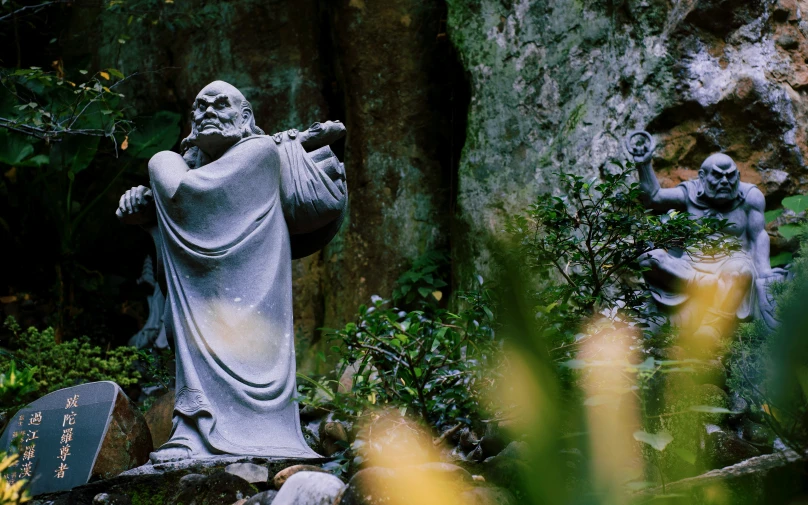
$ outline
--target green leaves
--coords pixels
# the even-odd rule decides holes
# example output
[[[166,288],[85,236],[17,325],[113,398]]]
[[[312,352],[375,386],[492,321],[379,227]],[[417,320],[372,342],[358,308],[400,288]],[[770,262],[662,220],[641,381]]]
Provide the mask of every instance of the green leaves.
[[[441,252],[431,251],[416,259],[411,268],[396,281],[396,286],[393,292],[393,300],[397,303],[411,304],[415,302],[429,305],[441,300],[443,296],[441,289],[449,285],[441,277],[442,272],[448,264],[448,258]]]
[[[129,146],[127,153],[135,158],[148,159],[158,152],[168,150],[178,141],[180,133],[180,114],[168,111],[160,111],[152,117],[139,123],[136,129],[129,134]]]
[[[57,170],[66,170],[68,173],[68,177],[73,177],[88,167],[97,153],[100,141],[100,137],[93,137],[71,136],[54,145],[51,149],[49,161],[52,167]]]
[[[786,224],[779,227],[778,231],[784,238],[789,239],[793,238],[805,233],[805,226],[802,224],[798,224]]]
[[[649,445],[657,451],[663,451],[669,443],[673,441],[673,435],[663,431],[655,434],[639,430],[634,432],[633,435],[634,439],[638,441]]]
[[[12,166],[39,166],[41,159],[34,157],[34,140],[21,134],[4,130],[0,130],[0,162]]]
[[[479,389],[491,381],[484,363],[491,363],[496,349],[493,326],[494,315],[489,294],[482,290],[457,295],[461,305],[456,314],[424,301],[420,304],[421,310],[403,311],[379,297],[373,297],[371,307],[361,307],[359,318],[331,335],[330,339],[341,343],[334,348],[340,359],[339,376],[348,371],[353,371],[351,384],[341,384],[339,393],[330,398],[339,416],[352,420],[377,407],[389,406],[418,415],[426,422],[434,426],[479,418],[481,412]],[[431,266],[419,264],[414,275],[401,277],[414,280],[420,279]],[[310,388],[310,395],[316,395],[316,388]]]
[[[792,262],[793,258],[793,254],[789,252],[782,252],[777,255],[770,258],[770,265],[773,267],[782,266]]]
[[[114,69],[108,69],[91,76],[84,82],[77,83],[67,79],[60,73],[46,72],[36,66],[28,69],[19,69],[11,72],[0,70],[0,79],[3,85],[0,89],[0,128],[7,128],[40,140],[60,140],[75,136],[111,137],[117,131],[127,132],[131,125],[125,118],[119,100],[123,96],[112,89],[115,85],[108,82],[113,74],[123,79],[122,73]],[[79,76],[90,76],[87,70],[79,70]]]
[[[3,407],[16,407],[48,392],[86,382],[106,380],[111,380],[124,387],[137,383],[141,375],[132,366],[138,358],[137,350],[132,347],[120,347],[106,351],[97,346],[91,345],[86,337],[56,344],[54,331],[51,327],[40,332],[32,327],[23,331],[13,318],[7,318],[4,327],[13,333],[17,348],[12,355],[0,355],[0,381],[9,384],[12,375],[16,373],[17,392],[15,401],[20,405],[2,402]],[[27,367],[21,372],[16,372],[16,362],[24,363]],[[0,384],[0,396],[4,388]]]
[[[558,174],[563,195],[542,195],[523,215],[511,217],[505,228],[516,241],[517,251],[513,253],[515,264],[524,264],[527,270],[541,278],[558,279],[538,295],[539,308],[562,302],[564,315],[554,314],[547,310],[540,311],[547,321],[560,317],[583,318],[616,306],[622,306],[622,313],[630,317],[637,316],[648,301],[648,295],[628,280],[640,277],[643,271],[640,260],[644,254],[656,249],[683,251],[699,249],[709,254],[720,254],[739,248],[738,242],[719,232],[728,224],[723,220],[710,218],[692,219],[688,213],[673,211],[660,215],[648,211],[640,201],[641,191],[639,185],[630,181],[631,165],[616,164],[617,171],[603,175],[601,179],[589,180],[574,174]]]
[[[792,211],[796,214],[799,214],[803,212],[808,209],[808,195],[792,195],[794,196],[787,197],[782,200],[782,205],[783,207]]]
[[[768,224],[772,222],[777,219],[780,215],[782,215],[784,211],[784,209],[780,208],[782,209],[777,209],[769,211],[766,211],[764,214],[765,222]]]

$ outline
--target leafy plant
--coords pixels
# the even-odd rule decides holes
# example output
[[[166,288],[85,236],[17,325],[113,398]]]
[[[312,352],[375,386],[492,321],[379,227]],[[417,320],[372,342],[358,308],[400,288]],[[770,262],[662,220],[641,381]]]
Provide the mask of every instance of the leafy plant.
[[[782,200],[782,208],[771,210],[764,213],[767,225],[778,220],[777,230],[780,235],[787,240],[802,236],[806,234],[805,212],[808,208],[808,195],[793,195]],[[770,257],[770,262],[773,267],[790,263],[793,259],[793,252],[786,250],[774,256]]]
[[[155,25],[163,26],[172,32],[179,30],[194,28],[199,29],[228,15],[232,12],[233,7],[227,4],[209,4],[198,6],[172,0],[109,0],[104,3],[107,12],[117,14],[126,19],[125,23],[120,23],[128,28],[134,23],[143,25],[150,29]],[[121,33],[116,40],[118,44],[124,45],[131,37],[129,33]]]
[[[31,367],[27,367],[18,372],[16,362],[12,360],[9,365],[7,370],[0,372],[0,404],[5,405],[19,405],[24,403],[24,399],[29,397],[31,393],[33,393],[38,390],[38,385],[34,377],[35,370]]]
[[[742,325],[737,332],[730,359],[729,387],[750,402],[754,413],[762,419],[782,441],[796,451],[805,451],[808,446],[808,369],[805,364],[808,360],[808,348],[804,340],[805,329],[808,325],[805,314],[804,303],[808,281],[808,258],[799,255],[792,265],[793,278],[779,286],[775,293],[778,309],[778,317],[781,321],[780,326],[774,331],[769,330],[765,325],[758,321]],[[808,246],[808,242],[803,235],[800,252]]]
[[[147,382],[141,381],[144,386],[158,386],[166,390],[171,389],[171,383],[175,376],[174,367],[174,353],[169,349],[156,349],[138,350],[138,356],[140,363],[144,366],[146,374]]]
[[[12,371],[17,375],[15,362],[23,364],[26,368],[22,375],[28,383],[32,379],[34,387],[27,386],[16,390],[21,393],[15,397],[17,404],[3,404],[3,408],[15,410],[37,397],[59,389],[87,382],[110,380],[125,388],[138,382],[141,374],[132,368],[138,357],[137,349],[130,347],[120,347],[104,351],[100,347],[91,345],[88,339],[84,337],[59,343],[55,339],[54,329],[50,328],[40,331],[33,327],[23,331],[14,319],[9,316],[3,326],[11,331],[16,349],[11,353],[0,355],[0,368],[5,376],[11,377]]]
[[[373,306],[360,306],[358,320],[345,326],[333,336],[342,343],[339,370],[340,375],[350,366],[357,367],[352,380],[351,394],[342,398],[344,410],[357,416],[371,406],[394,406],[404,414],[410,409],[426,423],[433,426],[459,422],[469,423],[480,411],[479,401],[473,393],[483,385],[485,366],[491,363],[495,347],[493,313],[489,307],[490,299],[488,293],[479,291],[459,295],[465,307],[456,314],[439,308],[428,314],[423,311],[401,312],[379,297],[374,298]]]
[[[54,265],[57,306],[54,323],[57,341],[61,339],[69,317],[74,315],[75,288],[94,287],[98,282],[82,282],[85,273],[92,271],[77,262],[82,234],[97,208],[124,173],[141,165],[156,152],[170,148],[179,137],[178,114],[162,110],[147,120],[129,120],[117,87],[127,79],[113,67],[90,75],[86,70],[78,70],[80,76],[90,76],[86,82],[72,82],[60,71],[47,73],[40,68],[0,70],[0,167],[6,178],[0,180],[0,192],[7,205],[4,227],[19,249],[17,256],[26,257],[28,243],[43,241],[47,247],[38,247],[37,254],[52,256],[43,263]],[[113,170],[87,175],[88,169],[106,148],[101,139],[107,139],[115,157],[123,157]],[[34,232],[38,238],[29,237]]]
[[[516,241],[515,257],[538,278],[557,278],[560,282],[549,282],[537,295],[537,312],[548,314],[554,312],[567,323],[619,307],[624,317],[632,318],[647,312],[648,294],[637,286],[636,279],[643,270],[639,261],[644,254],[656,249],[678,249],[687,252],[697,250],[711,255],[737,248],[737,243],[719,233],[727,221],[710,218],[693,219],[686,213],[672,211],[658,215],[646,209],[640,201],[640,184],[628,181],[631,163],[624,165],[617,164],[617,172],[604,174],[600,180],[568,174],[559,174],[564,194],[559,196],[543,195],[525,214],[512,217],[505,228]]]
[[[430,426],[471,422],[479,417],[483,409],[477,392],[487,385],[486,369],[492,364],[497,346],[494,330],[494,316],[489,292],[482,289],[457,295],[461,306],[457,313],[431,305],[426,310],[400,311],[387,300],[374,296],[370,306],[360,306],[357,320],[334,332],[330,338],[334,345],[331,350],[340,356],[337,371],[339,378],[350,374],[350,384],[343,384],[341,391],[333,392],[333,382],[305,380],[315,384],[315,390],[310,391],[310,401],[319,395],[321,402],[330,403],[339,417],[353,421],[368,413],[384,408],[396,408],[403,415],[412,414]]]
[[[447,257],[442,253],[431,251],[416,259],[411,268],[398,279],[392,295],[395,302],[409,304],[414,302],[430,304],[441,301],[443,294],[442,288],[448,285],[440,276],[440,270],[444,268],[448,262]]]
[[[0,97],[0,128],[45,141],[49,144],[61,142],[69,138],[78,139],[90,139],[83,142],[71,143],[69,161],[71,170],[80,170],[88,151],[94,151],[100,136],[115,140],[116,132],[123,139],[132,128],[132,122],[126,119],[119,100],[125,96],[113,90],[126,80],[124,76],[118,69],[111,68],[97,72],[84,82],[77,83],[67,79],[63,71],[47,72],[38,67],[31,67],[26,69],[0,70],[0,83],[5,91]],[[47,157],[26,160],[25,153],[11,153],[12,159],[6,151],[4,161],[10,164],[21,163],[37,166],[48,162]],[[79,70],[79,75],[83,77],[90,73],[85,70]]]

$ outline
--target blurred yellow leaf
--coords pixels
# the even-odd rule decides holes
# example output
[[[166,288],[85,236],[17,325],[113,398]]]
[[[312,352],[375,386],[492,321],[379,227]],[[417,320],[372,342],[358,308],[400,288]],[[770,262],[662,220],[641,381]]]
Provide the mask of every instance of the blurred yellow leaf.
[[[434,291],[432,294],[433,297],[438,301],[440,301],[442,298],[442,292],[440,291]]]
[[[781,421],[780,414],[777,410],[776,408],[772,407],[767,404],[763,404],[761,408],[767,414],[773,417],[776,421]]]
[[[121,149],[124,150],[125,150],[128,148],[129,144],[128,140],[128,136],[127,135],[121,145]]]
[[[658,451],[662,451],[673,439],[672,435],[664,431],[654,434],[639,430],[634,432],[633,436],[635,440],[646,443]]]
[[[102,71],[100,71],[99,74],[102,77],[106,80],[110,80],[110,76],[109,73]]]
[[[13,166],[10,169],[4,173],[4,175],[10,182],[14,183],[16,182],[17,168]]]

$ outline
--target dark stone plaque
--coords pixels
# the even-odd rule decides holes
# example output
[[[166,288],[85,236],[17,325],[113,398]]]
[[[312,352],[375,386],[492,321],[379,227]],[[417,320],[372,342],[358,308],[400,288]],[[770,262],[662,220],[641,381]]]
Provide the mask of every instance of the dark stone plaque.
[[[121,389],[113,382],[95,382],[64,389],[51,393],[33,402],[14,415],[0,438],[0,451],[18,451],[13,446],[13,439],[19,439],[19,458],[15,466],[10,468],[7,475],[10,480],[28,479],[31,495],[67,490],[88,482],[109,427],[113,411]]]

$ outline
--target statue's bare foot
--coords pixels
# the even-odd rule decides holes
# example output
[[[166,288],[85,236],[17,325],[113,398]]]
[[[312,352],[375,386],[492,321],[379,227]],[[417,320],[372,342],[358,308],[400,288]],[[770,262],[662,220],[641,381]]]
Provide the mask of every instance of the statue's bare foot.
[[[165,447],[165,446],[150,454],[150,460],[153,464],[157,464],[178,461],[192,458],[192,450],[183,446],[173,446]]]

